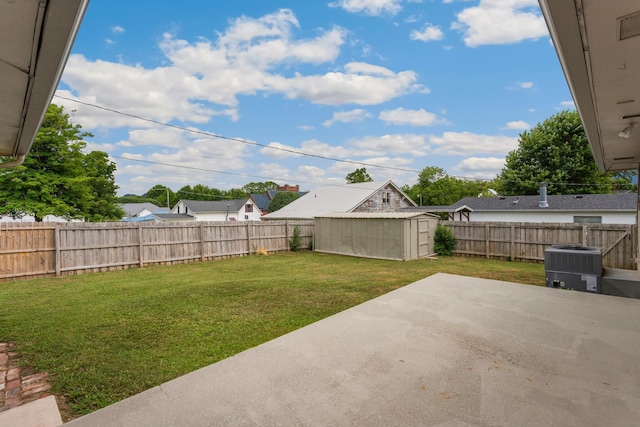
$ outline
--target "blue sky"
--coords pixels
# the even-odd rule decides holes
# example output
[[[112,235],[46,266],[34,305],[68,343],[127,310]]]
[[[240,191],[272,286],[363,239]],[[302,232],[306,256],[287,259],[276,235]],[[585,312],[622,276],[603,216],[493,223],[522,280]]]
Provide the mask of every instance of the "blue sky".
[[[439,166],[452,176],[491,179],[502,169],[506,154],[517,147],[519,134],[563,109],[575,108],[536,0],[403,0],[211,1],[91,0],[54,100],[72,112],[73,120],[95,136],[88,139],[88,149],[106,151],[117,165],[116,179],[120,194],[141,194],[157,183],[176,191],[186,185],[202,184],[221,189],[238,188],[251,181],[299,184],[304,191],[328,184],[345,184],[345,175],[363,165],[376,181],[391,179],[399,185],[415,183],[420,170],[427,166]]]

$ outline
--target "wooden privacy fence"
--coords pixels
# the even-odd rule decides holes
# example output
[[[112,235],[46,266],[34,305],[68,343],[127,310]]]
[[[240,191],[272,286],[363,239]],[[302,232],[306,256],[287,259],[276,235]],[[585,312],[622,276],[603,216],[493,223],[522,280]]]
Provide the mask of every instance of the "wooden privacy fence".
[[[289,250],[289,242],[294,233],[296,226],[300,226],[301,248],[307,248],[313,237],[314,221],[271,221],[262,222],[116,223],[0,223],[0,279],[61,275],[114,270],[137,266],[142,267],[154,264],[177,263],[245,255],[264,249],[269,252]]]
[[[598,247],[603,250],[603,267],[635,269],[636,235],[636,225],[594,224],[566,224],[532,223],[474,222],[442,221],[441,224],[450,229],[456,239],[456,255],[509,259],[517,261],[540,262],[544,260],[544,250],[553,244],[565,244]]]

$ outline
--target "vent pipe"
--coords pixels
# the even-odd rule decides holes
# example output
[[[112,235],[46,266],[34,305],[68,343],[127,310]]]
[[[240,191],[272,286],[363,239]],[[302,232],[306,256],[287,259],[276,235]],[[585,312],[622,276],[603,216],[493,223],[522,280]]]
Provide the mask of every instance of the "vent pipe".
[[[549,206],[547,199],[547,184],[545,183],[540,183],[540,195],[539,208],[548,208]]]

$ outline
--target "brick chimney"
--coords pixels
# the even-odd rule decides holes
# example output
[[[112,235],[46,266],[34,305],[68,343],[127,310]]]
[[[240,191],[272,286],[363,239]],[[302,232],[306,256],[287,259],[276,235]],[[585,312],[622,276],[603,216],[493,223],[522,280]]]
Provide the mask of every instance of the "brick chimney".
[[[283,185],[285,186],[279,186],[275,189],[278,191],[282,191],[299,192],[299,185],[291,186],[287,184]]]

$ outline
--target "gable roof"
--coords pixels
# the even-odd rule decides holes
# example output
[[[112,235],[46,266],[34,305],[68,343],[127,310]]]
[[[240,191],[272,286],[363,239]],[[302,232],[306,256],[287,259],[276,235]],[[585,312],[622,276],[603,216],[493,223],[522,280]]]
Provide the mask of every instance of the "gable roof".
[[[231,211],[239,211],[250,198],[244,198],[242,199],[216,201],[207,201],[185,200],[180,200],[190,211],[198,213],[207,212],[226,212],[228,208]]]
[[[125,203],[120,205],[121,207],[129,217],[133,217],[137,215],[141,212],[146,209],[148,211],[152,213],[156,212],[162,209],[158,206],[154,204],[149,202],[143,203]]]
[[[522,196],[490,197],[466,197],[449,206],[425,206],[414,208],[404,208],[414,210],[425,210],[429,212],[453,212],[465,207],[472,211],[594,211],[636,211],[638,200],[637,193],[626,193],[622,194],[595,194],[573,195],[553,195],[547,196],[548,208],[539,208],[540,195]]]
[[[264,193],[260,194],[251,194],[250,196],[251,198],[259,209],[263,211],[268,209],[268,206],[271,200],[270,201],[269,197]]]
[[[267,214],[262,218],[269,219],[309,219],[319,215],[331,213],[350,212],[354,210],[367,200],[378,191],[388,185],[390,185],[407,199],[411,204],[415,205],[415,203],[391,181],[383,181],[340,185],[324,186],[308,192],[307,194],[285,206],[277,211]]]

